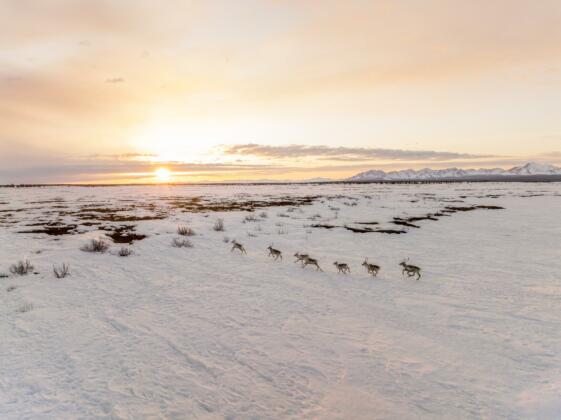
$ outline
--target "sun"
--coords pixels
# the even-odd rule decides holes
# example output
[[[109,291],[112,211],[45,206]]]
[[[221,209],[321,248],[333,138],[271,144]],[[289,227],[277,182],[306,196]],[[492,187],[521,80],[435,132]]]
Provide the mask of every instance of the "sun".
[[[171,177],[171,172],[166,168],[159,168],[154,171],[154,175],[155,177],[158,182],[166,182],[170,181]]]

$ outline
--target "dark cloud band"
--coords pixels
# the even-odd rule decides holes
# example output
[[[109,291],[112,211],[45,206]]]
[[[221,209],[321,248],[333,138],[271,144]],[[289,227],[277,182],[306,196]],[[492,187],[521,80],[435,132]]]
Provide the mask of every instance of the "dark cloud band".
[[[474,159],[496,157],[488,155],[479,155],[463,153],[395,149],[373,148],[338,147],[297,145],[277,146],[262,145],[249,143],[245,144],[226,146],[223,149],[224,153],[230,155],[255,156],[267,158],[300,158],[307,157],[341,161],[387,160],[396,161],[404,160],[405,161],[419,160],[432,161],[446,161],[460,159]]]

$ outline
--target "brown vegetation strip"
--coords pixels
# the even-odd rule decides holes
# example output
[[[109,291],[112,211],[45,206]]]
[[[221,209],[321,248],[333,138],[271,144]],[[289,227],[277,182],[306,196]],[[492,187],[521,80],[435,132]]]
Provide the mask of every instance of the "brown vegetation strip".
[[[410,223],[408,221],[397,219],[399,218],[393,218],[395,219],[391,222],[396,225],[409,227],[416,228],[420,228],[420,226]]]
[[[462,212],[473,211],[478,209],[495,210],[501,210],[505,208],[499,206],[485,205],[476,205],[472,206],[446,206],[442,212],[452,213],[457,212]]]
[[[55,236],[71,234],[75,234],[76,232],[77,225],[73,224],[68,225],[64,225],[60,226],[59,225],[51,226],[45,226],[41,229],[36,229],[21,231],[16,232],[18,233],[44,234]]]
[[[187,199],[182,199],[176,198],[170,201],[170,205],[174,208],[183,210],[185,212],[220,212],[243,211],[247,211],[251,212],[261,208],[288,206],[295,206],[310,205],[322,196],[306,196],[304,197],[278,197],[271,200],[242,200],[244,199],[230,200],[206,201],[198,197]]]
[[[122,225],[124,226],[111,227],[105,226],[100,228],[100,230],[108,230],[112,232],[105,235],[112,239],[114,243],[125,244],[131,244],[135,241],[144,240],[148,235],[139,234],[135,233],[136,226],[132,225]]]
[[[312,224],[311,227],[314,228],[319,228],[332,229],[340,226],[331,225],[327,224]]]
[[[137,221],[158,220],[167,219],[167,214],[160,213],[155,215],[140,216],[130,215],[120,215],[112,213],[97,215],[91,214],[77,215],[78,218],[84,220],[91,220],[109,222],[133,222]]]

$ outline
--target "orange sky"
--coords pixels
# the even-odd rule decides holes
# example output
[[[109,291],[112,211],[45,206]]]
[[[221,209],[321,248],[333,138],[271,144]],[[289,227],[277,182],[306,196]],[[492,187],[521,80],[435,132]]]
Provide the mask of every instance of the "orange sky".
[[[240,179],[290,179],[320,177],[342,178],[371,168],[508,166],[531,159],[561,163],[561,1],[459,1],[414,0],[404,1],[189,1],[107,0],[3,0],[0,9],[0,182],[148,182],[157,180],[152,173],[159,167],[171,169],[173,181]]]

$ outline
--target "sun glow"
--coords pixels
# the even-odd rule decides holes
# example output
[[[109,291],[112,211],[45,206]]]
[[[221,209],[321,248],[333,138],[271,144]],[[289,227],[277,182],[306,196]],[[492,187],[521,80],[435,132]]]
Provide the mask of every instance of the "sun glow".
[[[199,122],[189,121],[190,122],[161,118],[138,128],[132,137],[131,143],[135,150],[141,150],[154,155],[151,160],[155,162],[178,161],[199,161],[209,159],[209,149],[212,150],[212,147],[225,142],[222,135],[215,129]]]
[[[154,171],[154,175],[157,181],[160,182],[169,182],[171,179],[172,174],[171,173],[167,168],[159,168]]]

